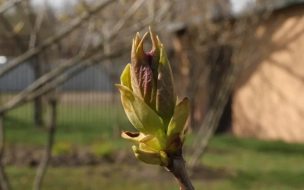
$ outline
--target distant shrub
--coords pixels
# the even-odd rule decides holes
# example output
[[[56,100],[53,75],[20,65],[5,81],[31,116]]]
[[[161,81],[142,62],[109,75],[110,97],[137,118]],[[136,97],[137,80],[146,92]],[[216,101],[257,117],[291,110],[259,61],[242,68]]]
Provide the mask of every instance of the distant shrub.
[[[92,144],[91,149],[90,149],[93,154],[100,157],[107,157],[111,156],[114,151],[115,148],[114,147],[111,143],[103,141],[104,142],[100,142]]]
[[[73,148],[72,144],[67,142],[58,142],[60,143],[55,143],[53,146],[52,152],[55,156],[56,155],[68,154],[72,152]]]

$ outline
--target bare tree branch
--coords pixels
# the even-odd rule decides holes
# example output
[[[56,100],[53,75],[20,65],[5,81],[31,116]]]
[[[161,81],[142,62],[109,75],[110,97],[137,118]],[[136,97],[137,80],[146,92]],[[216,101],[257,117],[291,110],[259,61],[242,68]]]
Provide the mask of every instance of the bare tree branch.
[[[33,186],[33,190],[40,190],[42,185],[43,179],[44,176],[47,169],[47,166],[49,162],[51,155],[52,149],[54,142],[54,137],[56,128],[57,114],[57,109],[56,111],[57,105],[56,107],[57,102],[56,98],[52,98],[49,100],[50,110],[50,114],[48,130],[48,139],[43,156],[40,162],[34,181]]]
[[[99,60],[98,56],[97,58],[91,57],[81,63],[81,66],[77,67],[74,71],[69,74],[65,74],[59,77],[54,81],[47,85],[42,87],[37,91],[31,94],[32,91],[36,89],[37,88],[32,87],[31,89],[26,92],[18,94],[14,99],[9,102],[0,109],[0,113],[3,113],[15,108],[24,103],[30,101],[34,98],[39,96],[55,88],[67,80],[71,77],[82,71],[85,67],[91,65],[94,60]],[[56,76],[64,71],[62,67],[66,67],[66,65],[73,65],[76,63],[81,61],[82,59],[73,60],[75,59],[68,61],[64,63],[55,70],[57,71],[47,73],[42,77],[46,78],[43,81],[35,85],[44,85],[51,79],[53,79],[49,75]],[[143,23],[130,27],[120,31],[119,34],[124,35],[132,34],[136,31],[140,30],[148,25],[153,18],[148,17]],[[116,57],[123,52],[124,52],[124,48],[116,53],[110,54],[100,58],[100,60],[109,59],[113,57]],[[160,16],[166,13],[166,11],[163,11],[169,9],[170,6],[164,6],[164,9],[160,10],[158,16]],[[37,81],[33,83],[34,85]]]
[[[9,21],[2,15],[0,13],[0,20],[2,23],[4,27],[11,35],[11,36],[15,42],[15,43],[19,48],[21,50],[21,54],[22,53],[26,51],[26,47],[25,44],[23,44],[22,40],[17,33],[15,33],[13,28]]]
[[[227,75],[227,79],[225,81],[221,86],[219,93],[216,97],[215,99],[214,106],[209,110],[205,119],[201,127],[200,128],[201,130],[197,133],[198,139],[202,139],[200,143],[195,145],[195,151],[189,162],[189,168],[192,169],[194,168],[201,156],[204,152],[210,140],[217,128],[219,123],[220,118],[224,110],[225,106],[227,103],[234,86],[236,80],[240,70],[241,70],[239,65],[237,66],[233,64],[229,70]],[[203,129],[207,129],[206,131]]]
[[[92,56],[96,53],[100,51],[100,49],[103,45],[104,40],[109,41],[115,38],[120,30],[115,30],[117,31],[110,34],[112,35],[107,38],[109,39],[101,40],[98,45],[91,50],[88,55],[83,55],[79,54],[73,58],[67,61],[43,76],[38,79],[24,90],[13,98],[5,105],[0,109],[0,113],[2,113],[6,110],[8,110],[20,103],[27,95],[41,86],[45,84],[57,76],[77,63],[81,62],[83,60]],[[122,19],[123,21],[127,18],[123,17]],[[136,11],[134,10],[133,14]],[[123,25],[119,26],[122,27]],[[126,33],[123,34],[126,35]]]
[[[50,46],[59,41],[65,37],[81,25],[82,23],[93,15],[97,13],[111,3],[115,1],[116,0],[106,0],[101,2],[89,11],[85,12],[79,17],[75,19],[71,22],[70,26],[47,39],[43,41],[40,45],[34,48],[29,50],[11,61],[7,63],[7,66],[0,70],[0,76],[1,76],[7,73],[14,68],[28,59],[34,56],[43,51]]]
[[[127,50],[130,48],[125,47],[113,53],[104,55],[98,55],[94,57],[89,58],[81,63],[80,65],[71,72],[62,75],[57,77],[54,81],[50,82],[49,84],[34,92],[29,95],[24,99],[26,102],[30,101],[36,97],[37,97],[44,94],[60,85],[72,77],[76,75],[85,69],[85,68],[104,60],[113,58],[117,57],[121,55]],[[140,30],[148,25],[152,19],[150,16],[149,18],[147,18],[145,22],[144,22],[140,25],[133,26],[120,31],[119,34],[124,35],[132,34],[136,31]],[[163,10],[168,10],[170,6],[163,6],[165,7],[156,15],[161,16],[167,11]],[[16,106],[12,106],[14,107],[8,108],[8,110],[14,108]]]
[[[194,190],[194,188],[192,184],[188,174],[186,170],[185,163],[184,159],[182,155],[182,150],[181,150],[176,153],[178,154],[170,155],[169,158],[169,165],[165,167],[168,171],[172,173],[180,187],[180,190]]]
[[[80,62],[84,59],[88,57],[92,56],[100,49],[101,45],[100,45],[96,47],[88,54],[90,55],[78,55],[75,57],[65,62],[56,68],[52,70],[48,73],[44,75],[38,79],[30,85],[24,90],[9,101],[4,107],[0,109],[0,113],[4,113],[2,112],[8,107],[12,107],[17,102],[21,102],[24,97],[28,94],[50,81],[52,79],[72,66],[76,63]]]
[[[92,57],[86,60],[80,65],[72,71],[68,73],[63,74],[56,78],[57,79],[51,82],[46,86],[45,86],[38,90],[30,94],[24,99],[26,102],[30,101],[36,97],[40,96],[47,92],[52,90],[66,81],[76,75],[83,71],[86,68],[95,64],[99,63],[104,60],[114,58],[120,56],[128,50],[130,49],[128,48],[122,48],[122,49],[114,53],[109,54],[101,56],[102,55],[98,55],[94,57]]]
[[[40,88],[34,92],[25,94],[22,97],[15,101],[10,103],[9,105],[7,104],[0,109],[0,113],[4,113],[21,105],[27,102],[31,101],[35,98],[44,94],[52,90],[57,87],[63,83],[67,80],[84,70],[87,67],[106,59],[114,58],[121,55],[125,52],[127,48],[123,48],[123,49],[111,54],[102,56],[101,55],[93,56],[83,61],[81,65],[80,65],[72,71],[57,77],[56,80],[55,80],[44,86]]]
[[[89,21],[88,27],[85,38],[84,39],[83,43],[80,49],[79,54],[84,55],[85,55],[87,51],[92,39],[91,32],[93,32],[93,31],[95,27],[95,21],[94,23],[91,19],[91,21]]]
[[[32,9],[28,3],[27,6],[28,10],[29,8],[29,19],[32,26],[32,31],[30,35],[29,48],[30,49],[34,48],[35,47],[37,43],[37,38],[39,41],[39,31],[41,27],[43,19],[45,14],[44,15],[46,8],[46,4],[44,3],[43,7],[40,9],[37,15],[37,17],[36,19],[32,17],[32,13],[33,13]]]
[[[28,1],[26,0],[13,0],[9,1],[6,1],[0,8],[0,14],[1,14],[8,10],[12,8],[16,5],[22,2],[23,1]]]
[[[2,163],[2,159],[4,152],[4,144],[5,140],[4,133],[4,114],[0,114],[0,186],[1,190],[9,190],[11,189],[5,172]]]
[[[146,0],[137,0],[129,9],[125,14],[124,17],[124,19],[120,19],[118,23],[115,25],[111,31],[112,34],[112,32],[114,33],[118,33],[118,32],[126,22],[135,12],[143,3]]]
[[[153,23],[153,20],[158,20],[156,21],[161,22],[161,20],[168,12],[172,4],[171,2],[166,2],[168,3],[164,3],[160,10],[158,11],[156,17],[155,15],[155,19],[153,16],[150,16],[144,19],[140,22],[139,23],[135,23],[131,26],[130,27],[123,30],[119,32],[119,34],[124,35],[127,33],[132,33],[133,31],[137,31],[141,30],[142,27],[151,24],[152,21]],[[164,24],[160,23],[156,26],[157,28],[159,27],[163,25]]]

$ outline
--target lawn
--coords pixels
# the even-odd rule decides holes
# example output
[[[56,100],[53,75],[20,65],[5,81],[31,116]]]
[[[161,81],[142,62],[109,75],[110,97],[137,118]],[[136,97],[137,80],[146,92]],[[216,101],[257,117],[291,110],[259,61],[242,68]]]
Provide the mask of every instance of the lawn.
[[[120,135],[120,130],[131,130],[132,128],[124,113],[121,105],[109,106],[111,105],[60,105],[58,108],[58,120],[56,136],[56,142],[70,142],[74,144],[90,144],[96,141],[111,139]],[[43,145],[46,141],[46,131],[43,129],[38,129],[33,127],[32,110],[32,106],[27,104],[16,109],[8,113],[5,119],[6,135],[6,140],[10,143],[25,143],[35,145]],[[46,114],[47,110],[45,110]]]
[[[300,145],[292,145],[279,142],[268,142],[245,139],[237,139],[227,135],[215,137],[211,142],[209,150],[202,159],[201,162],[208,170],[200,169],[202,175],[198,172],[195,173],[193,181],[196,189],[221,190],[242,190],[247,189],[258,190],[295,190],[304,189],[304,167],[303,163],[304,157],[304,146]],[[69,189],[92,189],[90,190],[100,189],[127,190],[125,189],[143,190],[162,189],[169,190],[177,189],[175,182],[167,172],[156,166],[149,166],[143,164],[139,163],[135,165],[122,164],[122,165],[107,164],[96,167],[50,167],[47,173],[43,189],[47,190],[56,189],[60,190]],[[19,167],[8,167],[7,170],[12,182],[14,189],[30,189],[35,172],[35,168]]]
[[[258,190],[293,190],[304,189],[304,145],[293,144],[289,144],[281,142],[271,142],[248,139],[240,139],[227,135],[221,135],[213,138],[210,144],[208,151],[201,160],[201,166],[205,166],[194,173],[193,179],[194,185],[197,190],[203,189],[214,190],[242,190],[247,189]],[[108,164],[91,167],[50,167],[46,174],[43,189],[47,190],[56,189],[56,190],[67,189],[93,190],[97,189],[128,190],[126,189],[143,190],[161,189],[169,190],[178,189],[175,182],[167,172],[156,166],[149,166],[139,163],[135,165],[125,164]],[[59,107],[59,114],[56,141],[86,146],[101,140],[106,141],[111,141],[118,148],[127,148],[131,154],[130,144],[120,140],[114,140],[113,135],[119,132],[113,132],[113,126],[119,126],[120,129],[132,129],[125,116],[120,106],[107,106],[89,105],[85,106],[69,105],[63,105]],[[26,105],[15,110],[8,114],[5,120],[6,136],[8,143],[18,143],[27,144],[31,146],[43,145],[46,140],[45,130],[41,129],[35,129],[31,124],[31,108]],[[35,168],[11,166],[6,168],[10,178],[13,188],[22,190],[31,189],[32,182],[35,172]],[[192,140],[191,136],[188,143]]]

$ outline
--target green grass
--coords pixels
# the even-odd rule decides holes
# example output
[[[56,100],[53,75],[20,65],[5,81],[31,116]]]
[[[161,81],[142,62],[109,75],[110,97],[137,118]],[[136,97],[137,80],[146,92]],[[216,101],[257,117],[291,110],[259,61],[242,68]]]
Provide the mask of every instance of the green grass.
[[[304,145],[294,144],[289,144],[282,142],[273,142],[261,141],[250,139],[240,139],[227,135],[214,137],[210,143],[209,150],[201,160],[201,163],[211,169],[210,176],[201,177],[198,175],[193,181],[196,189],[221,190],[257,190],[293,190],[304,189]],[[64,105],[59,106],[59,113],[56,137],[56,142],[58,143],[57,152],[67,151],[65,144],[88,145],[96,148],[97,154],[103,154],[108,151],[107,147],[98,147],[99,141],[111,141],[116,147],[122,148],[127,146],[131,153],[130,144],[120,140],[113,140],[113,126],[118,125],[121,130],[132,130],[132,127],[127,120],[120,105],[116,106],[102,106],[92,105],[88,106]],[[70,189],[93,190],[98,189],[125,190],[129,189],[140,190],[164,189],[165,190],[178,189],[174,180],[170,178],[158,180],[151,180],[138,169],[138,176],[146,176],[139,179],[135,177],[129,177],[128,172],[122,172],[122,169],[133,171],[135,166],[126,165],[121,168],[116,169],[117,165],[104,165],[99,167],[51,168],[50,167],[45,177],[44,189],[49,190],[53,189],[60,190]],[[14,110],[7,115],[5,120],[6,134],[6,139],[8,143],[18,143],[34,145],[44,145],[46,134],[45,130],[37,129],[32,126],[32,109],[27,105]],[[10,166],[7,170],[14,189],[31,189],[32,182],[35,172],[34,168]],[[112,114],[117,110],[119,111],[117,115]],[[192,140],[190,136],[188,143]]]
[[[193,180],[196,189],[221,190],[257,190],[297,190],[304,189],[304,167],[303,163],[304,157],[304,145],[288,144],[281,142],[270,142],[247,139],[239,139],[226,135],[213,137],[209,149],[201,160],[202,164],[208,167],[211,173],[204,174],[204,177],[197,172]],[[155,180],[155,176],[150,179],[146,172],[142,169],[138,169],[138,165],[127,165],[119,166],[110,164],[96,167],[56,168],[49,168],[45,179],[44,190],[59,189],[93,189],[102,189],[121,190],[125,189],[144,190],[160,189],[169,190],[178,189],[175,182],[171,176],[168,177],[165,171],[161,171],[165,176]],[[11,179],[14,189],[30,189],[35,169],[22,167],[8,167],[7,171]],[[158,167],[139,164],[143,168],[151,168],[151,176]],[[130,177],[137,173],[137,177]],[[205,173],[204,169],[199,171]],[[130,170],[130,175],[126,171]]]
[[[220,155],[209,153],[203,157],[202,162],[207,165],[216,168],[222,167],[229,171],[231,171],[236,174],[236,178],[230,178],[230,182],[234,185],[234,189],[260,189],[275,190],[280,189],[284,190],[293,189],[304,189],[304,165],[302,164],[304,159],[304,145],[294,144],[289,144],[282,142],[269,142],[250,139],[239,139],[229,136],[220,136],[213,139],[209,147],[222,151]]]
[[[102,189],[121,190],[174,190],[179,189],[175,182],[173,178],[166,180],[152,180],[148,178],[140,179],[132,179],[125,174],[118,173],[114,175],[110,175],[106,172],[110,168],[107,166],[103,167],[98,167],[64,168],[49,168],[48,172],[43,185],[43,190],[54,190],[52,189],[61,190],[71,189],[80,190],[98,190]],[[34,169],[22,168],[9,168],[8,170],[10,175],[14,180],[12,185],[13,189],[21,190],[26,189],[31,189],[32,185],[32,181],[34,177],[35,171]],[[209,184],[207,183],[203,185],[207,187],[218,187],[218,189],[224,188],[223,184]],[[202,186],[204,182],[196,181],[196,185]]]
[[[132,127],[128,121],[122,109],[121,105],[112,106],[86,105],[62,105],[58,107],[58,123],[56,128],[57,132],[55,137],[57,142],[70,142],[74,144],[90,144],[95,141],[106,140],[113,137],[115,132],[118,137],[120,131],[114,131],[114,126],[119,126],[120,130],[132,130]],[[37,145],[41,145],[45,144],[47,132],[43,129],[38,129],[33,126],[32,115],[32,108],[30,105],[26,105],[9,112],[5,118],[6,138],[7,142],[12,143],[23,143]]]

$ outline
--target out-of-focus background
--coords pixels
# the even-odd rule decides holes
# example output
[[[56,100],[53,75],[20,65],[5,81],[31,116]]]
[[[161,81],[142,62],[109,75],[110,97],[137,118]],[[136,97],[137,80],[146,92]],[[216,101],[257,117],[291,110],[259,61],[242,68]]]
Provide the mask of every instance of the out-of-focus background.
[[[120,130],[134,130],[123,111],[118,90],[114,87],[125,65],[130,62],[130,52],[132,40],[138,31],[142,37],[150,25],[164,44],[173,72],[179,100],[187,96],[191,103],[191,115],[188,121],[191,130],[185,146],[184,153],[191,178],[196,189],[221,189],[299,190],[304,188],[304,7],[304,0],[145,0],[0,0],[0,189],[64,190],[69,189],[93,190],[98,189],[131,190],[179,189],[174,178],[161,167],[146,165],[136,160],[131,148],[132,144],[121,139]],[[151,50],[151,41],[147,40],[144,51]]]

